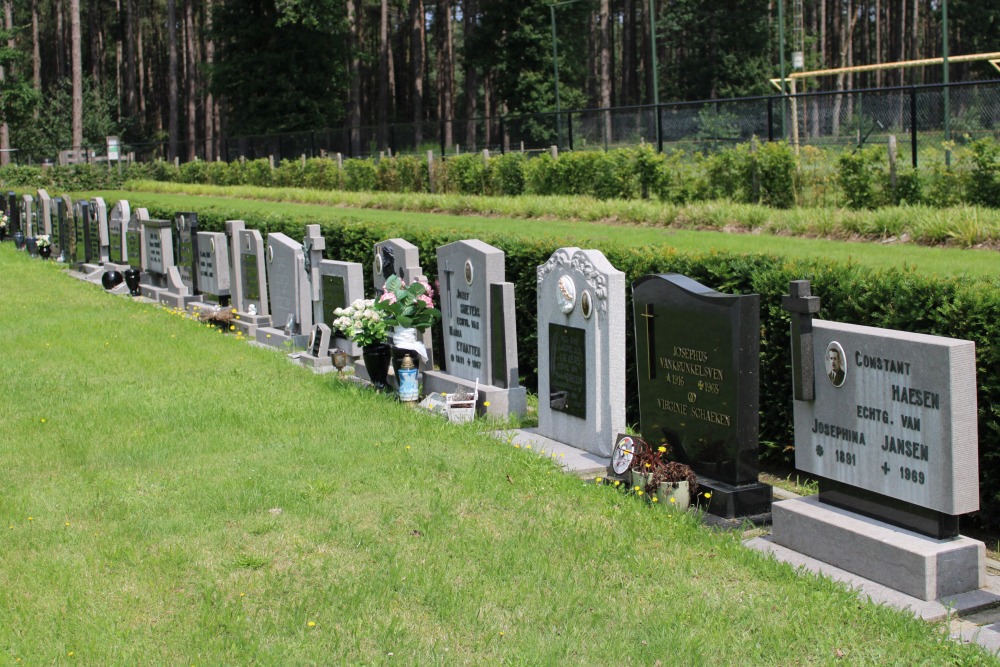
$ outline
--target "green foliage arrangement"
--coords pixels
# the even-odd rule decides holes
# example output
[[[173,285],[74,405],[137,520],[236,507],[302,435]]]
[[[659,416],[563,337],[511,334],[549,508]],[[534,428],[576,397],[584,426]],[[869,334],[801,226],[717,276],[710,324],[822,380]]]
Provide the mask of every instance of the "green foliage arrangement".
[[[977,348],[981,497],[980,521],[1000,525],[1000,279],[992,278],[941,278],[922,275],[911,269],[878,270],[822,259],[798,261],[767,254],[702,253],[682,252],[660,246],[635,248],[606,243],[601,248],[612,264],[625,273],[628,283],[646,274],[677,271],[722,292],[761,294],[760,425],[761,459],[788,464],[792,461],[791,376],[789,372],[789,317],[780,304],[791,280],[808,279],[824,303],[819,318],[973,340]],[[537,391],[536,268],[563,244],[555,238],[515,236],[505,231],[480,235],[481,240],[505,250],[507,279],[515,284],[519,367],[526,387]],[[401,223],[360,223],[346,214],[338,221],[319,220],[328,248],[336,248],[340,260],[370,264],[372,245],[387,238],[404,237],[419,248],[426,276],[437,275],[436,249],[464,237],[458,232]],[[222,231],[226,220],[241,219],[264,232],[282,232],[294,238],[301,236],[306,221],[264,216],[235,204],[231,208],[213,207],[199,217],[204,229]],[[630,423],[638,422],[636,367],[634,362],[627,365],[628,396],[627,417]],[[626,312],[626,359],[635,359],[634,324],[629,300]],[[173,216],[173,211],[149,206],[152,217]],[[370,277],[366,275],[367,290],[372,291]],[[442,350],[436,350],[435,357],[443,360]]]

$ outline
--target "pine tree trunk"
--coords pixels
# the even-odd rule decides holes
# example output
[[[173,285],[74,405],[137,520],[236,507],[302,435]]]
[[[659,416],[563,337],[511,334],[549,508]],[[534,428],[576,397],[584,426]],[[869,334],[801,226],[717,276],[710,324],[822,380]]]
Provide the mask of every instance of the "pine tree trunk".
[[[601,0],[599,21],[600,41],[600,57],[599,77],[600,99],[599,106],[603,109],[610,109],[611,103],[610,58],[609,17],[610,9],[608,0]],[[611,128],[611,111],[603,111],[602,116],[603,137],[606,147],[612,143]]]
[[[136,0],[121,0],[124,4],[125,16],[123,54],[124,63],[123,74],[124,112],[130,118],[136,121],[137,113],[137,94],[136,49],[136,27],[137,21]]]
[[[442,55],[442,67],[439,75],[440,79],[439,85],[441,89],[441,118],[444,123],[444,142],[446,151],[453,147],[453,128],[452,124],[454,112],[453,105],[454,76],[453,59],[453,33],[451,15],[451,0],[439,0],[440,12],[439,19],[442,23],[442,43],[439,47]]]
[[[194,0],[185,0],[185,21],[186,53],[185,57],[186,67],[186,103],[187,107],[186,120],[186,161],[193,161],[197,156],[197,64],[199,60],[195,32],[195,26],[193,6]]]
[[[381,0],[379,40],[379,53],[377,83],[377,145],[380,150],[384,150],[387,145],[388,89],[389,69],[388,20],[388,0]]]
[[[464,141],[470,151],[475,150],[477,146],[477,126],[476,122],[478,101],[478,80],[477,71],[466,61],[465,66],[465,80],[464,91],[466,106],[466,129]],[[475,30],[475,21],[478,14],[478,0],[465,0],[463,10],[464,39],[467,44],[472,38]]]
[[[360,151],[360,124],[361,106],[359,42],[360,28],[360,22],[358,0],[347,0],[348,30],[348,75],[350,83],[350,89],[348,106],[349,144],[348,152],[352,156],[357,156]]]
[[[71,44],[72,90],[72,143],[75,150],[83,149],[83,84],[82,47],[80,17],[80,0],[70,0]]]
[[[178,110],[179,101],[178,80],[178,69],[176,0],[167,0],[167,10],[168,70],[168,159],[172,162],[178,155],[179,125]]]
[[[424,83],[423,75],[425,56],[425,24],[424,9],[422,0],[410,0],[411,52],[412,107],[415,143],[418,149],[423,140],[422,134]]]
[[[215,100],[210,87],[207,87],[205,103],[205,160],[214,161],[218,159],[218,151],[215,127],[217,121]],[[210,37],[212,28],[212,17],[213,7],[212,0],[206,0],[205,15],[205,28],[208,36],[205,43],[205,60],[210,69],[215,62],[215,51],[214,40]]]
[[[0,166],[5,166],[10,164],[10,129],[7,121],[0,123]],[[12,33],[12,5],[10,0],[7,0],[4,4],[4,23],[5,29],[11,37],[8,40],[8,48],[14,48]],[[0,82],[4,81],[6,77],[6,73],[3,67],[0,67]]]

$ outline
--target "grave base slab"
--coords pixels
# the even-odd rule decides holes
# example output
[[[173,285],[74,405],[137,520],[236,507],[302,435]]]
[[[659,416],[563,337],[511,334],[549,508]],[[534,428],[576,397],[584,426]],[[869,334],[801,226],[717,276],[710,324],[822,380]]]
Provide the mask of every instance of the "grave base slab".
[[[295,357],[302,365],[317,369],[334,367],[332,357],[328,356],[322,356],[318,357],[305,353],[293,353]]]
[[[256,342],[271,347],[281,347],[290,341],[293,348],[304,349],[308,343],[309,336],[305,334],[289,334],[284,330],[271,327],[258,327],[254,335]]]
[[[481,416],[485,415],[503,418],[511,414],[521,416],[525,414],[527,410],[526,388],[522,387],[508,388],[501,388],[480,383],[478,387],[479,391],[476,408],[476,414]],[[471,394],[476,389],[476,382],[453,376],[443,372],[430,370],[423,373],[424,393],[429,394],[433,393],[452,394],[459,390],[464,390]]]
[[[868,579],[921,600],[929,601],[980,589],[986,580],[985,546],[982,542],[961,536],[939,540],[821,503],[815,497],[780,501],[772,506],[772,541],[776,544]]]
[[[165,288],[147,284],[140,284],[140,295],[157,303],[159,303],[159,297],[161,293],[165,291]]]
[[[101,284],[101,279],[106,270],[111,270],[102,265],[91,263],[85,263],[79,266],[79,271],[85,275],[84,280],[90,282],[98,284]]]
[[[179,295],[164,289],[158,296],[158,302],[162,305],[169,308],[174,308],[182,310],[187,310],[188,305],[198,300],[200,296],[194,295]]]
[[[234,318],[233,323],[247,338],[254,339],[258,328],[263,327],[270,327],[271,321],[270,316],[253,315],[243,312],[237,312]]]
[[[708,513],[728,519],[762,515],[770,512],[772,503],[772,486],[762,483],[754,483],[743,485],[733,485],[706,477],[699,476],[698,481],[700,494],[708,493],[712,494],[706,509]]]

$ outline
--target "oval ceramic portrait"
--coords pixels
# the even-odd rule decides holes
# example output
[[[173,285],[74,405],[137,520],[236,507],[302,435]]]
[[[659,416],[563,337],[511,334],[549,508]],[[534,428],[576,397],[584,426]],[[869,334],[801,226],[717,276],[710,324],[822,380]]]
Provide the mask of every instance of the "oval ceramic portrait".
[[[269,263],[273,263],[273,246],[269,246],[267,250]]]
[[[576,301],[576,294],[575,285],[571,277],[567,275],[563,275],[559,280],[557,286],[557,302],[561,311],[566,314],[570,313],[574,309]]]
[[[827,346],[825,354],[825,367],[828,378],[835,387],[841,387],[845,382],[847,370],[846,355],[843,348],[839,342],[833,341]]]
[[[593,308],[591,292],[589,290],[585,290],[581,295],[581,312],[586,319],[590,318],[592,314],[592,308]]]
[[[374,265],[375,275],[382,275],[383,266],[382,259],[380,253],[380,248],[376,247],[375,252]]]
[[[464,270],[464,274],[465,280],[468,285],[472,285],[474,278],[474,270],[471,261],[467,259],[465,263]]]

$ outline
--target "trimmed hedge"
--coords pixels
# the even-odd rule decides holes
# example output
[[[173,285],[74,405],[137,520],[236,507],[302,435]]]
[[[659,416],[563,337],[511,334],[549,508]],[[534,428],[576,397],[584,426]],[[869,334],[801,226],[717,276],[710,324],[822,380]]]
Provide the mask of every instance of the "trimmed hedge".
[[[982,511],[977,514],[980,522],[1000,528],[1000,343],[1000,279],[943,279],[921,275],[912,270],[873,270],[856,265],[835,263],[827,260],[793,261],[777,256],[760,254],[684,253],[660,246],[635,249],[606,244],[599,248],[614,266],[625,272],[629,283],[649,273],[680,272],[721,292],[761,294],[760,421],[761,459],[789,465],[793,460],[792,393],[789,348],[789,316],[781,307],[781,296],[787,292],[790,280],[809,279],[814,293],[822,298],[821,318],[858,324],[973,340],[976,344]],[[403,237],[418,246],[426,275],[437,276],[436,248],[463,237],[447,230],[394,224],[371,224],[328,209],[292,221],[277,215],[254,215],[234,205],[226,210],[216,207],[198,213],[203,230],[223,231],[227,219],[240,219],[263,233],[280,231],[295,239],[303,238],[305,224],[319,224],[327,241],[327,257],[371,266],[373,245],[388,238]],[[562,243],[552,238],[522,238],[499,231],[480,238],[506,252],[506,278],[515,285],[519,367],[525,386],[537,392],[536,271]],[[631,294],[627,289],[627,417],[630,424],[639,423]],[[150,207],[152,217],[172,218],[174,211]],[[372,293],[370,270],[365,271],[366,292]],[[140,195],[132,206],[142,204]]]
[[[409,156],[374,159],[346,159],[341,170],[334,160],[323,158],[284,160],[273,168],[267,159],[223,163],[189,162],[178,167],[166,162],[134,163],[120,170],[94,165],[44,168],[10,166],[0,169],[0,182],[7,187],[46,187],[65,190],[117,189],[129,178],[217,185],[283,186],[354,191],[417,192],[434,192],[468,195],[588,195],[602,200],[647,198],[675,204],[718,199],[792,209],[798,202],[819,200],[828,180],[838,185],[841,203],[850,208],[867,209],[903,203],[948,207],[964,203],[1000,208],[1000,144],[987,137],[955,151],[955,167],[932,166],[916,170],[900,168],[894,186],[890,178],[885,147],[874,146],[846,153],[806,150],[822,168],[811,176],[809,189],[803,185],[803,162],[786,142],[761,143],[755,140],[707,154],[679,151],[658,155],[650,145],[608,151],[568,152],[554,159],[548,152],[531,159],[518,152],[486,158],[477,153],[436,158],[430,167],[425,159]]]

